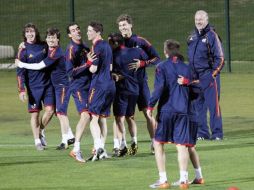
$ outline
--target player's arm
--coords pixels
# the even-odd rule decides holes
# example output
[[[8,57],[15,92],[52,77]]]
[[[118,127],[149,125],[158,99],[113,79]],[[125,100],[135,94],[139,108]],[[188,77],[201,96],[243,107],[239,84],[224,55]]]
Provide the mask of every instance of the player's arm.
[[[19,99],[23,102],[25,102],[27,98],[26,96],[25,85],[25,78],[26,70],[23,68],[17,68],[17,81],[18,87]],[[24,48],[19,48],[18,53],[16,57],[16,59],[24,61],[26,61],[26,49]]]
[[[45,65],[44,61],[42,61],[38,63],[31,63],[31,64],[29,63],[25,63],[17,59],[15,59],[15,63],[17,67],[22,68],[33,70],[40,70],[46,67],[46,63]]]
[[[80,66],[73,69],[74,76],[75,75],[77,75],[81,73],[93,64],[93,63],[97,58],[95,53],[89,52],[87,55],[87,59],[86,63]]]
[[[154,89],[151,96],[149,100],[149,102],[147,110],[147,114],[150,118],[152,115],[153,111],[156,104],[160,98],[163,92],[165,82],[165,78],[163,70],[162,71],[161,67],[157,66],[155,73]]]
[[[137,51],[140,51],[140,55],[139,59],[133,59],[133,63],[128,64],[129,71],[130,70],[134,70],[132,69],[138,70],[138,69],[146,66],[146,60],[150,59],[149,58],[147,54],[141,49],[138,49],[137,47]]]
[[[212,41],[208,42],[210,43],[211,50],[210,50],[214,61],[213,66],[213,74],[212,72],[213,77],[216,77],[217,73],[218,75],[222,69],[224,65],[224,57],[223,48],[220,40],[218,35],[213,31],[212,32]]]
[[[156,65],[160,62],[160,58],[159,55],[155,49],[149,41],[144,38],[140,37],[137,39],[139,39],[142,46],[142,48],[148,56],[148,60],[145,61],[145,65],[148,66],[152,64],[152,65]]]
[[[17,59],[16,58],[15,63],[18,67],[32,70],[40,70],[46,67],[48,67],[57,62],[55,61],[60,58],[62,55],[57,52],[57,49],[55,49],[51,51],[45,59],[38,63],[26,63],[21,61]]]
[[[72,78],[73,78],[74,74],[73,76],[74,71],[73,73],[74,63],[75,55],[74,50],[75,52],[74,48],[75,47],[71,45],[67,47],[65,55],[65,63],[66,71],[69,77]]]
[[[100,51],[98,47],[99,46],[96,46],[92,49],[94,49],[94,54],[95,54],[97,59],[96,59],[93,61],[92,62],[89,69],[90,72],[93,73],[97,72],[99,63],[100,61]]]
[[[164,74],[165,75],[161,67],[157,67],[155,73],[154,89],[151,96],[149,100],[149,108],[147,109],[153,109],[160,98],[163,92],[165,82],[165,78]]]

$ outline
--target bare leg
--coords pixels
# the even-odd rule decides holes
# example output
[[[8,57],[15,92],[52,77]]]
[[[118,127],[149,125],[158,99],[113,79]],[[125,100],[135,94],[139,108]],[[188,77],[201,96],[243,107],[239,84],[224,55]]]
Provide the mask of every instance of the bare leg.
[[[105,144],[107,136],[107,123],[106,118],[104,118],[100,117],[99,120],[99,124],[101,132],[101,136],[102,142],[104,145],[105,147]]]
[[[135,137],[137,137],[137,126],[133,116],[129,117],[126,117],[126,123],[127,121],[129,131],[132,138]]]
[[[52,106],[45,106],[45,111],[41,119],[40,125],[40,129],[45,129],[45,128],[48,124],[53,116],[54,112],[54,110]]]
[[[166,172],[165,166],[166,164],[166,158],[164,148],[164,144],[158,143],[160,142],[155,141],[154,145],[155,151],[155,157],[157,165],[158,171],[161,172]]]
[[[77,142],[80,142],[85,128],[86,126],[90,120],[90,114],[89,116],[88,112],[82,112],[80,115],[80,119],[76,127],[76,132],[75,137]]]
[[[147,114],[147,110],[145,109],[144,108],[143,113],[146,119],[147,123],[147,129],[149,133],[151,139],[155,138],[154,137],[154,132],[155,128],[154,128],[156,121],[155,123],[155,118],[152,116],[153,117],[149,117]]]
[[[34,138],[35,139],[39,139],[39,116],[40,112],[34,112],[32,113],[31,114],[31,118],[30,122]]]

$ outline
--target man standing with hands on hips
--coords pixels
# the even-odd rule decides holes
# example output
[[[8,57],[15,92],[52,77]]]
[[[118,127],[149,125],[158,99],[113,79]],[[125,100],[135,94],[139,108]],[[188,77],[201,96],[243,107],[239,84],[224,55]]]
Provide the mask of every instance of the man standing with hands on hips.
[[[195,31],[189,36],[188,41],[188,57],[190,65],[192,72],[192,77],[199,82],[201,89],[198,99],[196,107],[201,115],[199,123],[204,123],[203,119],[206,118],[206,111],[203,111],[208,107],[210,115],[210,121],[211,137],[208,129],[205,125],[200,125],[198,131],[197,138],[200,139],[223,140],[222,119],[221,112],[219,104],[220,88],[220,72],[224,65],[224,55],[222,45],[219,37],[212,27],[208,24],[208,13],[202,10],[198,10],[195,15]]]

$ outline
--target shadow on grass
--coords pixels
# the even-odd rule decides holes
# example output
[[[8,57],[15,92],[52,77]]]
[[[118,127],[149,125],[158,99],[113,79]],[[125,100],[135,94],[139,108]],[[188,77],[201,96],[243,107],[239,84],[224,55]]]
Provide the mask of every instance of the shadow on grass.
[[[210,181],[212,182],[205,185],[207,186],[211,186],[225,184],[237,184],[247,182],[252,182],[254,181],[254,177],[245,177],[243,178],[233,178],[224,180],[220,180]]]
[[[45,162],[49,163],[47,162],[53,162],[57,160],[39,160],[37,161],[24,161],[12,162],[0,163],[0,166],[12,166],[17,165],[32,164],[45,163]]]

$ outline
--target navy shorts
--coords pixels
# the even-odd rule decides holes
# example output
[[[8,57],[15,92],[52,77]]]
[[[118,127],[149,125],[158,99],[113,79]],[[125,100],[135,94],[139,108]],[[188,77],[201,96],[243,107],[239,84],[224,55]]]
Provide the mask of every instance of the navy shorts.
[[[192,144],[190,130],[190,125],[188,115],[172,113],[173,112],[160,112],[158,116],[158,121],[157,119],[158,124],[155,133],[155,139],[157,142],[164,143],[171,143],[189,146],[194,146],[194,144]]]
[[[139,83],[139,94],[137,102],[139,111],[141,111],[146,108],[148,107],[148,105],[150,97],[150,92],[147,80],[145,80],[141,83]]]
[[[113,112],[115,116],[125,116],[129,117],[134,115],[135,113],[135,108],[137,103],[138,95],[129,95],[121,93],[117,93],[114,100],[113,107]]]
[[[71,93],[73,97],[76,107],[77,111],[81,114],[83,112],[88,111],[88,90],[84,88],[73,88],[69,90],[69,93]]]
[[[114,99],[115,93],[115,86],[112,86],[112,88],[106,89],[107,90],[100,88],[93,87],[95,88],[90,88],[88,101],[88,105],[89,109],[88,110],[92,115],[96,115],[104,117],[106,117],[110,116],[110,109]]]
[[[56,86],[54,87],[55,89],[56,105],[56,113],[59,114],[63,115],[67,115],[67,111],[70,98],[69,87],[70,86]]]
[[[44,106],[52,106],[54,109],[55,103],[55,99],[53,86],[51,85],[49,85],[43,88],[41,87],[33,88],[27,88],[28,100],[28,112],[32,113],[33,112],[39,112],[41,109],[42,111],[42,102]]]

